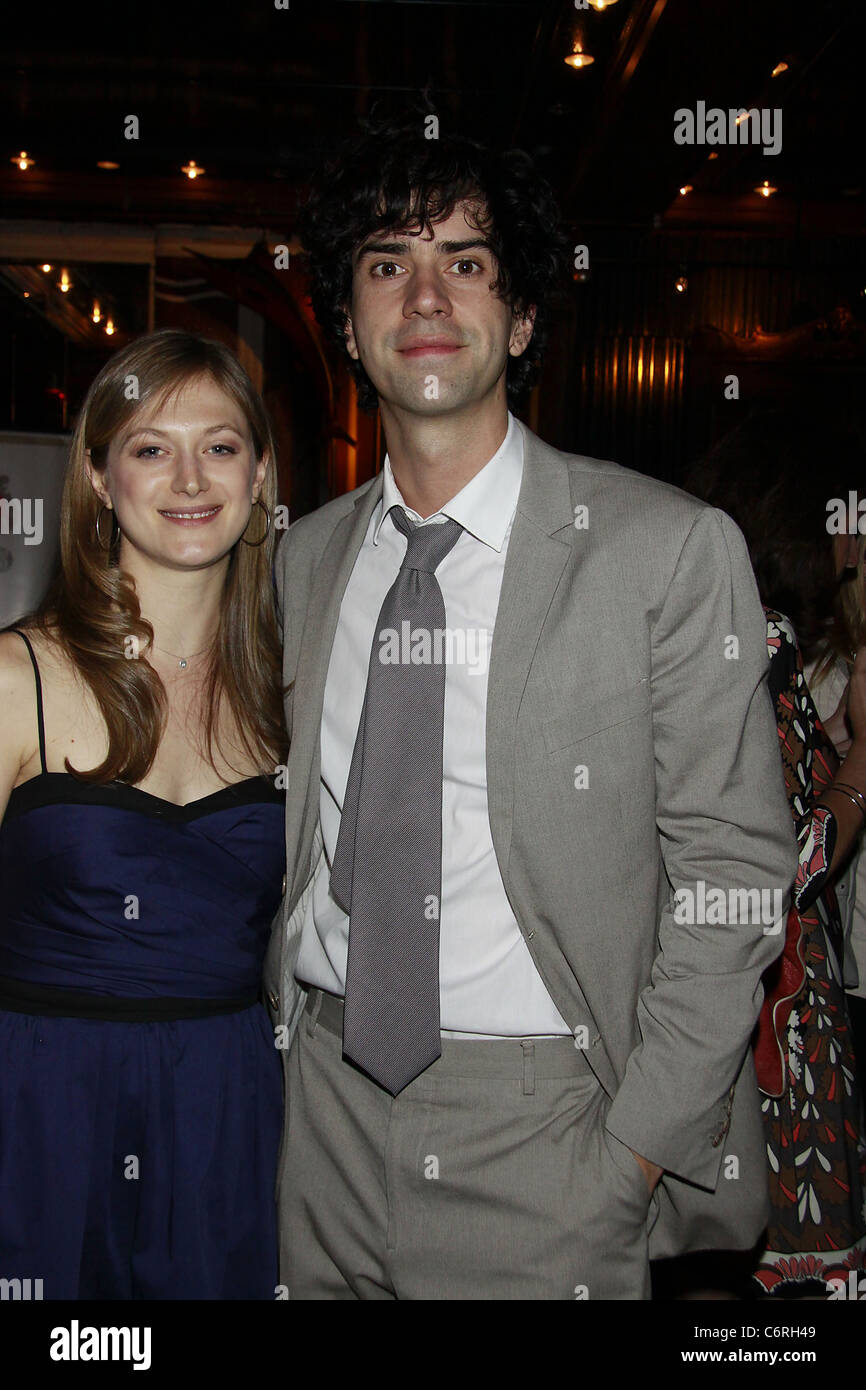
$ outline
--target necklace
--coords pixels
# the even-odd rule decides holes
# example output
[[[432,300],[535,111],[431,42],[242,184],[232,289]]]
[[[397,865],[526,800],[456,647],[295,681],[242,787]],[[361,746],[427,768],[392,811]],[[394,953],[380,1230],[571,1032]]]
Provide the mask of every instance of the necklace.
[[[188,666],[189,661],[209,650],[209,646],[201,649],[198,652],[192,653],[185,657],[162,648],[154,643],[154,649],[170,656],[177,661],[179,669],[186,670]]]

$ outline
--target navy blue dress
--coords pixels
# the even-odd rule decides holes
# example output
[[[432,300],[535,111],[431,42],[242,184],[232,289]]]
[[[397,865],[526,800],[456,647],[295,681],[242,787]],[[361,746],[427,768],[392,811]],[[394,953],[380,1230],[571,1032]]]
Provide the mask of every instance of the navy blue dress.
[[[273,1299],[278,1272],[274,1191],[282,1112],[281,1068],[272,1029],[259,998],[264,955],[284,873],[284,797],[266,777],[248,779],[182,807],[124,784],[84,785],[68,774],[46,772],[41,692],[35,659],[42,773],[13,790],[0,832],[0,1278],[41,1279],[44,1299]]]

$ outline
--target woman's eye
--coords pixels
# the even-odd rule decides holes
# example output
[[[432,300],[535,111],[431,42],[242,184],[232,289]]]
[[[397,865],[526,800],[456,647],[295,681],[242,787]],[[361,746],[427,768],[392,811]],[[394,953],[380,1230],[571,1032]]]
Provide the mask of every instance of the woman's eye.
[[[227,451],[228,454],[234,454],[238,451],[234,447],[228,444],[219,443],[211,446],[212,449],[218,449]]]
[[[154,453],[159,452],[159,446],[144,446],[136,451],[136,457],[141,458],[147,456],[152,456]]]

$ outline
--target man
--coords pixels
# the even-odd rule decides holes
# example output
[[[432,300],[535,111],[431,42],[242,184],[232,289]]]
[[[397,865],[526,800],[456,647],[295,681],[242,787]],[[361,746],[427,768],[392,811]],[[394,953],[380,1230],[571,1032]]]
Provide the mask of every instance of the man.
[[[322,179],[303,226],[318,317],[345,343],[364,405],[378,400],[388,451],[382,474],[291,527],[278,559],[290,738],[287,811],[289,888],[265,970],[272,1019],[292,1041],[286,1064],[287,1122],[279,1177],[282,1276],[291,1298],[648,1298],[650,1257],[712,1247],[750,1248],[766,1215],[765,1160],[749,1038],[761,1004],[761,973],[782,948],[781,920],[797,860],[767,689],[765,624],[741,536],[729,519],[672,488],[609,463],[561,453],[545,445],[507,409],[537,367],[562,246],[552,194],[524,155],[497,156],[461,139],[426,140],[421,126],[363,136]],[[704,908],[708,898],[736,904],[741,889],[770,893],[774,914]]]

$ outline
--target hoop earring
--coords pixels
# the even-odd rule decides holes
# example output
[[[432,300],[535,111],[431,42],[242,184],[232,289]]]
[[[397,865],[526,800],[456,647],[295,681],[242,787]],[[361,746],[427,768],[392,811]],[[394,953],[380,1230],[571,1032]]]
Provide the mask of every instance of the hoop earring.
[[[253,506],[257,505],[261,507],[266,517],[266,528],[264,534],[258,541],[252,542],[245,540],[244,536],[239,537],[241,541],[252,548],[256,548],[264,544],[269,534],[271,523],[271,515],[266,505],[262,502],[260,498],[254,500]]]
[[[111,549],[115,542],[119,533],[119,527],[116,523],[116,518],[113,511],[102,504],[97,513],[95,527],[97,544],[98,548],[108,553]],[[110,511],[112,516],[112,534],[107,546],[102,540],[100,528],[101,520],[103,515],[106,511]]]

